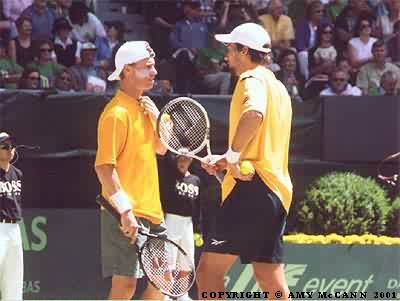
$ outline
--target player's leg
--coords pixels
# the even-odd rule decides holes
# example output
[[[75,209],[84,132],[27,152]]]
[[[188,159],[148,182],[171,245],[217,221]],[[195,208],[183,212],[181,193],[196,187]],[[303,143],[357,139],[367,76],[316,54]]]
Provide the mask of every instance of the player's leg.
[[[258,285],[263,292],[269,292],[269,299],[273,300],[277,299],[282,300],[289,300],[289,290],[286,281],[284,272],[284,268],[283,264],[265,263],[259,262],[252,264],[254,272],[255,277]],[[274,295],[276,294],[282,294],[280,295]]]
[[[8,231],[9,238],[6,243],[0,242],[2,246],[0,252],[0,262],[3,262],[0,265],[1,270],[0,275],[1,276],[0,289],[2,300],[23,300],[23,254],[22,241],[19,226],[18,224],[2,224],[3,228]]]
[[[135,292],[136,288],[137,279],[133,277],[124,276],[120,275],[115,275],[115,273],[112,277],[112,285],[109,294],[108,299],[111,300],[130,300],[133,296]]]
[[[110,300],[128,300],[132,298],[136,289],[137,278],[143,277],[142,275],[135,246],[131,244],[129,239],[123,235],[116,220],[106,211],[102,209],[101,216],[101,245],[102,267],[103,277],[106,278],[112,277],[111,288],[108,296]]]
[[[240,254],[241,262],[245,264],[252,263],[254,271],[254,275],[260,288],[266,292],[270,292],[269,299],[280,299],[287,300],[289,293],[282,264],[283,260],[283,237],[286,220],[286,212],[279,198],[264,184],[257,174],[251,182],[240,184],[240,201],[237,205],[245,215],[242,216],[241,225],[242,229],[248,233],[247,237],[243,237],[240,247]],[[244,196],[251,191],[254,193],[249,203]],[[282,292],[282,296],[278,295]]]
[[[195,251],[194,242],[193,235],[194,237],[192,218],[190,217],[184,217],[182,220],[182,237],[180,241],[180,245],[185,251],[188,255],[192,264],[194,265],[195,257]],[[181,265],[183,267],[183,271],[180,273],[180,277],[186,277],[190,271],[189,267],[185,269],[185,265],[187,265],[182,257],[178,255],[178,261]],[[178,301],[191,300],[188,292],[177,299]]]
[[[199,264],[197,270],[197,277],[198,299],[226,299],[226,296],[221,296],[221,298],[210,298],[210,292],[221,292],[225,291],[224,283],[224,279],[225,273],[229,270],[232,265],[237,259],[236,255],[225,254],[210,252],[203,252],[201,255]]]

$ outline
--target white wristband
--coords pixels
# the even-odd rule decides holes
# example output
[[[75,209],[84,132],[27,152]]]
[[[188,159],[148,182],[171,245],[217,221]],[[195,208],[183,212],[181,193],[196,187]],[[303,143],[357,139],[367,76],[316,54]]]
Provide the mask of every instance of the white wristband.
[[[231,147],[229,147],[228,151],[226,153],[226,159],[229,164],[234,164],[238,162],[240,158],[241,153],[233,151]]]
[[[124,191],[121,189],[114,194],[110,197],[111,200],[120,214],[125,213],[125,212],[130,210],[133,208],[128,196],[125,191]]]

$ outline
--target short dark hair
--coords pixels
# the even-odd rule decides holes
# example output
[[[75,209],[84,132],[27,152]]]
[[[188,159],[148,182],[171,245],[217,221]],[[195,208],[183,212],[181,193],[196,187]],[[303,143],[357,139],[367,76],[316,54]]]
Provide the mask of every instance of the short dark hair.
[[[243,44],[236,43],[237,50],[240,51],[245,47],[249,48],[248,49],[248,53],[252,62],[262,64],[266,63],[268,54],[264,52],[252,49],[247,46],[241,45]],[[265,45],[262,47],[268,48],[269,46],[270,45]]]
[[[384,40],[381,39],[377,40],[377,41],[373,43],[372,47],[372,51],[373,51],[377,48],[384,47],[386,47]]]

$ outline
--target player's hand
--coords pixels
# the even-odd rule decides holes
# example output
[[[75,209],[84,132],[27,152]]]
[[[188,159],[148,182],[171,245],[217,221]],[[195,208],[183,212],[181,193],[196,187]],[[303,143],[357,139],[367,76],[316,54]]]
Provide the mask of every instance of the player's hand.
[[[158,117],[160,113],[157,107],[150,97],[146,96],[142,96],[139,100],[140,105],[144,110],[144,114],[149,116],[154,126],[156,124],[157,120]]]
[[[130,210],[121,215],[121,230],[125,236],[131,239],[131,243],[134,244],[137,238],[139,225],[138,224],[136,219],[131,210]]]
[[[228,169],[231,173],[234,178],[244,181],[251,181],[253,178],[255,174],[255,171],[253,171],[246,175],[243,175],[240,170],[240,165],[238,161],[237,163],[231,164],[228,163]]]
[[[208,174],[213,175],[214,175],[219,171],[225,170],[227,166],[227,162],[225,156],[226,155],[212,155],[204,157],[201,163],[202,168],[206,170]]]

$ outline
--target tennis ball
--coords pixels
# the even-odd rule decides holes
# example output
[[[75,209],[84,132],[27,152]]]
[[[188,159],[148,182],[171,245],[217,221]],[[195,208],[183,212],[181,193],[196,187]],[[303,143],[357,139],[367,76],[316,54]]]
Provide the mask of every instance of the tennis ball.
[[[255,169],[251,162],[244,160],[246,161],[241,161],[239,166],[241,174],[245,176],[250,174],[255,173]]]
[[[161,120],[164,122],[170,122],[171,120],[171,116],[167,113],[163,113],[161,117]]]

